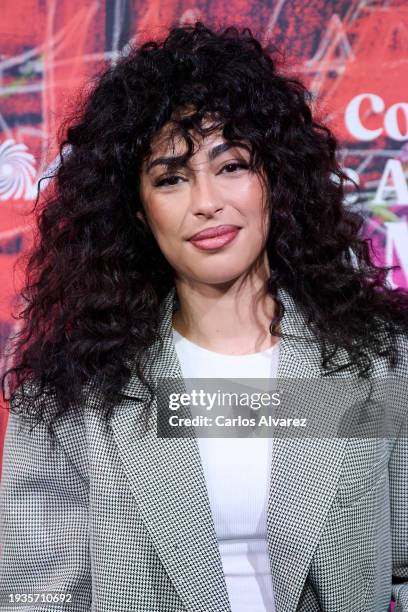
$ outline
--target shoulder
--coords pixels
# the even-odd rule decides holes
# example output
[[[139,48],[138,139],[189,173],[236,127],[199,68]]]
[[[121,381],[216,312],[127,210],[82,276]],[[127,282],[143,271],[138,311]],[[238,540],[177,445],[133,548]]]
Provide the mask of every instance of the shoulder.
[[[397,336],[397,342],[398,358],[395,370],[397,371],[400,376],[408,377],[408,332],[404,333],[399,333]]]
[[[20,446],[27,448],[36,448],[38,453],[43,452],[51,457],[56,453],[62,453],[84,481],[88,481],[88,456],[86,424],[86,410],[88,401],[84,404],[61,414],[50,424],[46,413],[49,408],[51,413],[55,413],[55,398],[45,392],[40,393],[40,386],[37,381],[27,380],[16,389],[9,401],[10,405],[6,433],[9,444],[12,439]],[[45,409],[45,415],[40,418],[39,413],[40,408]]]

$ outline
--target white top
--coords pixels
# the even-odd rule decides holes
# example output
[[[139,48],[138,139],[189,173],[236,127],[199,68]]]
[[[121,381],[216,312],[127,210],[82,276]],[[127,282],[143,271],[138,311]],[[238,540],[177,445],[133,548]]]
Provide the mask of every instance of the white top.
[[[266,521],[272,451],[272,438],[259,437],[253,438],[231,438],[197,437],[224,572],[232,612],[275,612],[274,596],[267,544]],[[183,337],[173,327],[173,336],[184,379],[195,378],[221,378],[234,379],[241,378],[276,379],[279,356],[279,343],[262,352],[238,356],[222,354],[205,349]]]

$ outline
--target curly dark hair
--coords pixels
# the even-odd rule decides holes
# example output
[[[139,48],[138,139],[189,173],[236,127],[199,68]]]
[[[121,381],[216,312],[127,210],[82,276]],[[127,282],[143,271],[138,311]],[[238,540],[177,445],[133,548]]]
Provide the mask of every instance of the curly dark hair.
[[[150,346],[160,338],[160,303],[174,283],[173,270],[135,212],[144,210],[139,195],[140,170],[151,149],[152,137],[170,120],[187,145],[186,159],[194,153],[193,133],[206,134],[203,118],[210,116],[214,119],[211,129],[221,128],[224,139],[250,142],[252,169],[264,169],[267,175],[270,228],[266,246],[271,272],[267,286],[279,309],[269,328],[275,336],[285,308],[276,295],[278,287],[284,288],[303,310],[320,346],[324,373],[336,372],[335,354],[343,346],[359,376],[367,377],[373,364],[369,352],[388,357],[392,366],[399,361],[395,335],[408,329],[408,294],[401,288],[391,289],[385,280],[388,272],[396,267],[377,267],[370,258],[371,241],[358,236],[364,219],[345,202],[345,176],[336,159],[337,141],[331,131],[311,114],[311,95],[300,81],[277,70],[280,59],[279,50],[263,47],[248,28],[212,29],[199,22],[192,25],[170,27],[165,39],[139,45],[100,74],[75,117],[71,119],[60,146],[60,163],[38,216],[39,237],[29,255],[23,297],[27,303],[19,316],[25,321],[16,344],[19,361],[3,375],[2,388],[7,374],[13,372],[12,394],[25,380],[38,381],[36,397],[32,396],[23,411],[41,418],[49,417],[49,423],[84,400],[85,388],[95,383],[108,418],[134,368],[152,396],[153,389],[147,375]],[[44,391],[55,400],[39,401]],[[179,112],[191,107],[194,113]]]

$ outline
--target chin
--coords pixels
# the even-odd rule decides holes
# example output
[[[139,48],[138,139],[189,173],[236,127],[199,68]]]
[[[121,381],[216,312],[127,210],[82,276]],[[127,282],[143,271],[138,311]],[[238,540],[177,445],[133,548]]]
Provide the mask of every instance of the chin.
[[[203,283],[211,285],[220,285],[228,283],[231,283],[245,273],[245,269],[244,271],[232,271],[228,274],[225,273],[221,273],[221,271],[215,271],[214,274],[210,274],[198,276],[196,278],[197,281]]]

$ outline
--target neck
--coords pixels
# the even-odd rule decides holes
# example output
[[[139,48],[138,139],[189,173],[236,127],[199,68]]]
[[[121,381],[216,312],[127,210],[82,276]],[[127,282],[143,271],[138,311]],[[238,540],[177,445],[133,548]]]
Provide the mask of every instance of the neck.
[[[173,314],[173,325],[177,332],[191,341],[209,350],[226,354],[236,355],[253,353],[265,350],[278,342],[279,338],[270,334],[269,327],[277,309],[274,299],[267,293],[266,284],[268,276],[268,268],[265,264],[246,280],[237,279],[227,284],[209,284],[175,280],[176,289],[181,307]]]

